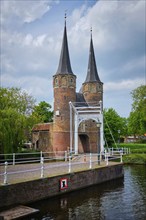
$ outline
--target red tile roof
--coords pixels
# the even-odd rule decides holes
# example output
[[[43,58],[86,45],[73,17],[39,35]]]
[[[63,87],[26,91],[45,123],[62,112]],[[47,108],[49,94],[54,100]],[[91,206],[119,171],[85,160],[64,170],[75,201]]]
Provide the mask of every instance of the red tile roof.
[[[43,123],[39,124],[34,125],[33,129],[32,127],[32,131],[47,131],[45,130],[49,131],[50,129],[50,127],[51,123]]]

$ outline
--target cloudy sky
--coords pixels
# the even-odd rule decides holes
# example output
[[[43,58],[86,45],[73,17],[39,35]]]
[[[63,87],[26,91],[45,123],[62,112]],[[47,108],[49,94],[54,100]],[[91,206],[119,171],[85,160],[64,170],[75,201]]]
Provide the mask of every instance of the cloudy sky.
[[[146,33],[145,27],[146,11],[146,1],[144,0],[47,0],[0,0],[1,20],[1,33],[0,37],[1,49],[1,63],[0,67],[1,75],[1,86],[6,87],[19,87],[25,90],[37,100],[37,102],[44,101],[48,102],[52,105],[53,101],[52,76],[56,73],[59,61],[64,27],[64,14],[67,10],[67,29],[69,49],[72,69],[77,76],[77,92],[86,78],[89,52],[90,34],[91,25],[93,30],[93,40],[97,67],[100,78],[104,85],[104,108],[114,108],[121,117],[128,117],[131,110],[131,106],[132,100],[130,92],[139,86],[145,84],[146,78],[146,65],[145,61],[146,45],[145,41]]]

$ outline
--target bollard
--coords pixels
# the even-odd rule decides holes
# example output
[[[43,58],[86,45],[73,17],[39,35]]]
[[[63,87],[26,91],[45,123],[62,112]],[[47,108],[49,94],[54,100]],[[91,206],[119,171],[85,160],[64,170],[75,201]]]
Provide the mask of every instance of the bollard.
[[[5,162],[5,166],[4,179],[4,185],[8,184],[7,175],[7,170],[8,162]]]
[[[44,176],[44,159],[45,158],[41,157],[41,178],[45,177]]]
[[[84,154],[84,162],[86,162],[86,154]]]
[[[108,165],[108,157],[107,155],[106,162],[107,167]]]
[[[92,154],[90,152],[90,162],[89,169],[93,168],[92,167]]]
[[[120,155],[120,162],[123,163],[122,156],[122,152]]]
[[[70,174],[71,170],[71,156],[69,156],[69,169],[68,171]]]

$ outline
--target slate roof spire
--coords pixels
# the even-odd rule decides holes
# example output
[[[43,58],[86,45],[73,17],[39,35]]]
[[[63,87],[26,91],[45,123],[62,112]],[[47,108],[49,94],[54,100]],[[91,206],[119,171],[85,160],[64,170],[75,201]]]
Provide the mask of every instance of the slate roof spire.
[[[88,82],[94,82],[98,81],[96,82],[101,82],[99,77],[97,69],[96,64],[95,58],[93,45],[92,34],[92,27],[91,29],[91,38],[90,43],[89,56],[88,67],[87,74],[86,78],[85,83]]]
[[[67,36],[66,21],[66,12],[65,14],[65,23],[64,30],[63,39],[61,53],[59,63],[58,69],[56,73],[57,74],[73,74],[70,62],[70,60],[68,46]]]

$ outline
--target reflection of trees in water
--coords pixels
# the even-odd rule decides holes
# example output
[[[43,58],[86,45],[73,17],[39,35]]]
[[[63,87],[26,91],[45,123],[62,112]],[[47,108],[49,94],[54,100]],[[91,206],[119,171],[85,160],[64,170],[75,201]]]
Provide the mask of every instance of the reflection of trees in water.
[[[146,219],[146,208],[145,210],[146,204],[146,166],[142,165],[132,165],[130,166],[128,165],[124,167],[125,173],[125,183],[126,187],[124,187],[124,193],[122,194],[123,202],[124,203],[129,204],[128,207],[128,209],[129,213],[133,212],[133,219]]]
[[[127,165],[126,167],[125,165],[125,172],[127,169],[129,174],[130,172],[131,176],[130,177],[132,182],[146,190],[146,165],[130,165],[132,166]]]

